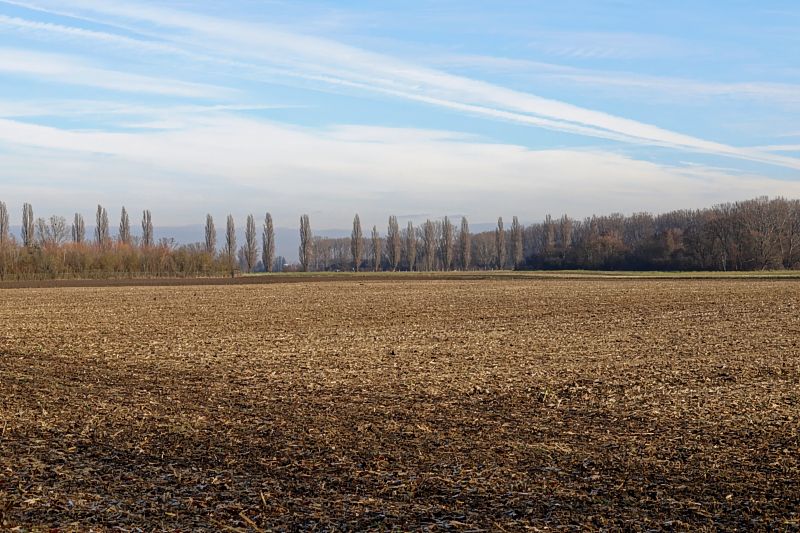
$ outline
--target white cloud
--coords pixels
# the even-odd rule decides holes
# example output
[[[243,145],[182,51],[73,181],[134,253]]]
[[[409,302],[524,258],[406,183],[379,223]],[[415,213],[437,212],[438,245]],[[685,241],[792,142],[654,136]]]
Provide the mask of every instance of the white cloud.
[[[54,23],[34,21],[18,17],[12,17],[0,14],[0,25],[28,32],[36,32],[44,34],[53,34],[74,39],[100,41],[108,45],[117,46],[145,51],[184,55],[186,52],[177,47],[159,42],[143,40],[106,32],[97,31]]]
[[[761,146],[756,148],[761,151],[770,152],[800,152],[800,144],[796,144],[792,145],[789,144],[785,145],[777,145]]]
[[[370,223],[382,223],[389,213],[465,213],[475,221],[491,220],[498,215],[519,215],[526,220],[537,220],[549,212],[568,211],[576,217],[598,212],[652,210],[694,207],[766,194],[800,196],[800,184],[699,166],[671,166],[636,160],[621,154],[591,150],[532,150],[516,145],[489,143],[450,132],[350,126],[318,130],[238,117],[222,112],[195,116],[189,125],[180,130],[127,133],[78,132],[0,119],[0,164],[5,202],[15,204],[34,199],[47,209],[47,202],[76,202],[72,209],[85,209],[84,203],[140,205],[157,210],[161,224],[180,224],[198,220],[205,211],[232,209],[237,216],[272,209],[279,223],[293,226],[299,210],[312,212],[316,227],[344,227],[356,210]],[[46,191],[65,191],[63,198],[49,200]]]
[[[578,68],[550,63],[510,58],[480,55],[450,55],[432,56],[428,60],[430,64],[451,68],[480,69],[484,71],[503,72],[542,79],[546,79],[569,82],[577,86],[590,87],[594,90],[603,87],[630,89],[620,93],[626,97],[634,93],[652,101],[656,95],[685,103],[687,99],[704,100],[714,97],[744,99],[768,103],[772,105],[783,105],[795,108],[800,105],[800,85],[787,83],[749,82],[732,82],[726,83],[671,77],[642,75],[630,72]]]
[[[235,93],[233,90],[217,86],[146,76],[97,67],[71,56],[60,54],[45,53],[13,48],[0,48],[0,72],[74,85],[80,85],[125,92],[144,93],[186,97],[190,98],[229,97]]]
[[[309,106],[290,104],[229,104],[207,105],[177,105],[163,106],[133,104],[104,100],[34,100],[0,101],[0,117],[7,118],[38,117],[85,117],[102,118],[115,126],[120,125],[120,116],[153,121],[179,118],[183,116],[230,111],[258,111],[305,108]]]
[[[71,9],[104,20],[107,24],[147,23],[153,27],[146,30],[172,46],[187,48],[224,62],[247,62],[268,72],[274,81],[276,75],[361,91],[370,91],[466,113],[582,135],[636,144],[665,146],[681,150],[707,153],[791,168],[800,169],[800,159],[731,146],[667,130],[659,127],[480,81],[424,67],[329,40],[284,31],[270,26],[203,16],[188,12],[158,7],[152,4],[133,4],[110,0],[72,0]],[[36,2],[14,2],[44,9],[62,10],[62,3],[43,0]]]
[[[553,56],[582,59],[620,59],[625,60],[641,58],[673,58],[706,53],[695,43],[689,43],[658,35],[618,32],[586,31],[556,31],[532,29],[533,36],[527,46]]]

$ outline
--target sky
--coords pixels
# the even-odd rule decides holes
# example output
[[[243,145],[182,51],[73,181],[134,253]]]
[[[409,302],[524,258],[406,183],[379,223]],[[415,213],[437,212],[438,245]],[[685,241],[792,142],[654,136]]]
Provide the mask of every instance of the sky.
[[[278,226],[296,226],[301,213],[309,213],[314,228],[346,228],[357,211],[368,228],[394,214],[402,221],[462,215],[477,223],[517,215],[525,223],[568,212],[571,216],[696,208],[763,195],[800,197],[800,5],[796,1],[632,0],[406,0],[318,2],[267,0],[140,2],[116,0],[0,0],[0,195],[18,224],[22,202],[32,202],[36,215],[84,213],[90,221],[98,202],[114,213],[124,204],[131,213],[150,208],[156,225],[203,224],[207,212],[219,219],[271,212]]]

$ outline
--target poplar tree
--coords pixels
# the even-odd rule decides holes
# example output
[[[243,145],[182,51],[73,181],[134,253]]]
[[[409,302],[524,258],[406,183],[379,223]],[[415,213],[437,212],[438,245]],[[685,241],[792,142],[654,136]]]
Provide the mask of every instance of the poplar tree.
[[[4,246],[10,239],[10,219],[6,204],[0,201],[0,246]]]
[[[448,217],[445,216],[442,223],[441,242],[441,247],[442,269],[448,272],[451,268],[453,256],[454,240],[454,228]]]
[[[428,219],[423,225],[422,236],[424,250],[425,270],[430,271],[434,270],[435,266],[436,238],[435,231],[435,227],[432,221]]]
[[[253,271],[256,265],[258,252],[256,226],[254,217],[251,213],[247,218],[245,230],[244,256],[245,264],[248,273]]]
[[[514,269],[518,268],[522,263],[524,258],[523,241],[523,228],[519,221],[517,216],[514,216],[512,220],[511,231],[511,248],[513,264]]]
[[[21,234],[22,242],[25,247],[32,247],[34,244],[34,224],[35,224],[32,206],[28,203],[24,203],[23,208]]]
[[[313,238],[310,225],[309,216],[305,214],[301,216],[300,223],[300,237],[299,256],[301,267],[304,272],[308,272],[311,263],[313,252]]]
[[[131,239],[130,220],[126,208],[123,206],[122,208],[120,221],[118,238],[119,242],[126,245],[130,245]]]
[[[469,270],[471,263],[471,236],[468,222],[466,217],[462,217],[459,238],[459,242],[461,265],[464,270]]]
[[[363,256],[363,248],[364,246],[362,230],[360,219],[358,214],[355,214],[353,222],[353,228],[351,234],[351,240],[350,245],[353,264],[355,273],[359,271],[360,266]]]
[[[144,210],[141,224],[142,228],[142,247],[147,248],[154,246],[154,233],[152,221],[152,216],[150,210]]]
[[[236,242],[235,223],[232,215],[228,215],[227,219],[225,239],[225,256],[228,262],[231,277],[233,277],[235,273],[236,247]]]
[[[497,227],[495,231],[495,240],[496,264],[498,269],[502,269],[505,267],[506,251],[506,237],[502,217],[498,217]]]
[[[382,248],[379,234],[376,226],[373,226],[371,234],[371,239],[372,249],[371,251],[373,259],[373,269],[375,272],[379,271],[381,262]]]
[[[387,256],[390,264],[393,271],[396,271],[400,262],[402,250],[402,243],[399,226],[396,216],[390,216],[388,225],[387,238]]]
[[[96,215],[95,240],[99,248],[106,249],[110,243],[109,221],[106,209],[99,205],[98,204]]]
[[[78,244],[83,244],[85,240],[85,223],[83,215],[79,213],[75,213],[73,221],[71,228],[71,234],[73,243]]]
[[[213,255],[216,254],[217,233],[216,230],[213,217],[211,214],[207,214],[206,218],[205,229],[205,251],[209,254]]]
[[[407,226],[406,235],[406,253],[409,271],[413,271],[416,265],[417,245],[416,231],[411,221],[409,221]]]
[[[275,239],[273,223],[271,214],[267,212],[265,216],[262,238],[262,259],[266,272],[272,272],[275,260]]]

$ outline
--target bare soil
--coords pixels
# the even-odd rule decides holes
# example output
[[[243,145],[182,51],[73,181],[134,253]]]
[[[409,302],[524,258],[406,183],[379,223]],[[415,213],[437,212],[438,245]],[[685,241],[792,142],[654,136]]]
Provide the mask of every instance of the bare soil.
[[[721,529],[792,530],[800,529],[800,281],[535,279],[365,280],[206,286],[35,288],[0,291],[0,530],[127,531],[256,530],[501,530],[550,529],[713,530]]]

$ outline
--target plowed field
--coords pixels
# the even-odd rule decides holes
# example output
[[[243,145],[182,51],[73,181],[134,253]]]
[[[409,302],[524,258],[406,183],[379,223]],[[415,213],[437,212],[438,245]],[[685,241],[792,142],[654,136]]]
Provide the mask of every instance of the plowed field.
[[[19,289],[0,291],[0,529],[39,530],[345,530],[366,529],[495,530],[611,528],[640,529],[800,529],[800,282],[725,280],[385,280],[260,285]]]

